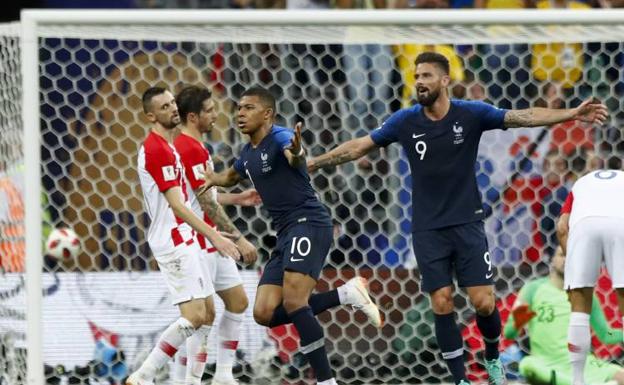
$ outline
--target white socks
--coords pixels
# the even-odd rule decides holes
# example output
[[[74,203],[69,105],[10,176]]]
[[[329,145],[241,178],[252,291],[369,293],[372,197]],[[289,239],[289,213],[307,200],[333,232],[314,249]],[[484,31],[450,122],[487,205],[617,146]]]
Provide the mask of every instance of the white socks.
[[[187,359],[186,344],[182,344],[178,350],[174,360],[174,365],[170,376],[172,380],[172,385],[186,385],[184,383],[186,375]]]
[[[326,381],[317,382],[317,385],[337,385],[335,378],[330,378],[332,379],[324,380]]]
[[[189,337],[186,342],[187,357],[186,376],[185,381],[186,385],[201,385],[201,379],[205,368],[207,357],[207,346],[208,338],[212,325],[203,325],[196,330],[194,334]]]
[[[218,327],[218,346],[217,353],[215,379],[233,379],[232,368],[234,362],[236,350],[237,349],[240,336],[240,330],[244,315],[243,313],[237,314],[225,310],[220,320]]]
[[[155,346],[137,372],[140,377],[149,381],[153,380],[157,370],[164,366],[164,364],[176,354],[178,348],[194,331],[193,324],[184,318],[180,317],[167,328],[160,337]]]
[[[572,385],[585,385],[584,376],[584,369],[588,353],[590,349],[591,339],[589,321],[589,314],[578,312],[571,312],[568,334],[568,343],[569,355],[572,368]]]

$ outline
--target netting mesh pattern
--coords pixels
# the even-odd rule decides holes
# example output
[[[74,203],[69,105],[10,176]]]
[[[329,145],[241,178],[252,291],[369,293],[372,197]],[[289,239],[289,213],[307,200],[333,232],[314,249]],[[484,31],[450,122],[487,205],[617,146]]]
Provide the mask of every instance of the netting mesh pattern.
[[[18,280],[9,287],[0,284],[0,383],[17,383],[25,378],[25,366],[24,333],[25,309],[15,304],[24,303],[25,297],[23,276],[25,244],[23,193],[24,182],[21,169],[22,149],[20,51],[16,25],[1,25],[0,30],[0,280],[5,281],[7,275],[15,275]]]
[[[107,38],[58,38],[51,32],[39,41],[44,206],[52,226],[70,226],[80,235],[83,251],[76,259],[59,260],[46,259],[46,277],[58,277],[62,289],[47,292],[56,307],[46,314],[46,328],[66,318],[64,304],[92,304],[77,322],[88,323],[90,334],[69,341],[48,337],[44,350],[47,365],[65,365],[49,376],[98,377],[118,381],[136,364],[161,329],[149,321],[151,312],[167,301],[155,295],[143,294],[136,282],[137,273],[157,270],[145,238],[147,225],[136,170],[137,151],[149,127],[141,112],[141,93],[150,86],[162,85],[175,92],[188,83],[201,83],[211,88],[220,114],[217,126],[207,143],[218,171],[230,165],[245,141],[233,124],[237,101],[244,88],[259,84],[271,90],[278,99],[278,122],[290,126],[305,121],[304,142],[309,154],[317,155],[348,139],[369,133],[394,111],[413,102],[413,60],[421,51],[433,49],[450,58],[453,97],[484,100],[504,108],[573,106],[586,97],[597,96],[608,105],[613,118],[602,128],[571,122],[552,127],[488,132],[483,138],[475,171],[488,217],[486,223],[493,263],[498,267],[496,289],[504,319],[517,289],[528,280],[545,274],[545,262],[555,246],[554,222],[572,182],[583,172],[622,157],[624,150],[621,134],[624,55],[621,42],[578,38],[579,42],[525,44],[512,39],[491,44],[422,45],[405,41],[400,44],[310,43],[239,41],[205,41],[201,38],[123,40]],[[410,177],[406,156],[393,145],[355,162],[312,175],[313,184],[335,220],[335,243],[318,289],[334,288],[357,273],[369,278],[374,298],[386,313],[387,322],[381,332],[367,324],[363,315],[343,308],[322,315],[331,362],[340,383],[430,383],[450,380],[435,341],[428,299],[420,292],[419,277],[410,245]],[[271,383],[282,377],[292,382],[311,377],[306,362],[297,351],[296,334],[291,326],[267,331],[261,327],[262,341],[248,344],[236,367],[241,380]],[[227,209],[241,230],[261,249],[261,265],[276,242],[263,209],[231,207]],[[484,378],[481,363],[482,348],[471,308],[461,292],[455,300],[466,343],[471,379]],[[97,300],[80,297],[77,274],[96,272]],[[615,301],[602,278],[600,297],[612,322],[616,318]],[[83,360],[68,361],[55,351],[64,347],[86,352]],[[120,319],[131,313],[136,330],[116,330],[113,313]],[[596,353],[609,358],[618,354],[620,350],[600,346]],[[3,101],[3,110],[14,111],[19,120],[19,106]],[[18,79],[2,79],[1,90],[16,86]],[[109,277],[120,277],[114,288],[106,289]],[[124,301],[122,289],[138,291]],[[2,158],[16,165],[21,157],[7,158],[3,149]],[[247,277],[256,277],[255,269],[249,269]],[[162,329],[172,319],[163,316]],[[117,352],[104,360],[105,351]],[[140,333],[142,321],[148,331]]]

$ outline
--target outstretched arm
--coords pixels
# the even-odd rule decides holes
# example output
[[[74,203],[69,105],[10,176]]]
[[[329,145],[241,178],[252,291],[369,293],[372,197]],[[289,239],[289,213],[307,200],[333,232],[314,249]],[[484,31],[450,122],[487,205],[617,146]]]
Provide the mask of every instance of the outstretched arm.
[[[260,205],[262,201],[258,193],[255,189],[249,189],[238,193],[232,193],[218,192],[217,197],[217,202],[222,205],[256,206]]]
[[[324,154],[308,160],[307,164],[309,172],[313,172],[320,168],[334,166],[357,159],[365,155],[377,147],[370,135],[366,135],[366,136],[350,140],[342,144],[330,151]]]
[[[603,104],[598,102],[593,99],[588,99],[575,108],[569,109],[558,109],[540,108],[538,107],[520,110],[509,110],[505,115],[504,122],[504,126],[509,128],[518,127],[529,127],[550,125],[574,119],[590,123],[603,124],[608,116],[607,107]]]
[[[237,171],[232,167],[219,173],[214,173],[211,169],[207,167],[205,171],[203,176],[206,183],[199,188],[199,193],[203,193],[205,190],[209,189],[214,186],[230,187],[238,183],[241,179],[241,178]]]

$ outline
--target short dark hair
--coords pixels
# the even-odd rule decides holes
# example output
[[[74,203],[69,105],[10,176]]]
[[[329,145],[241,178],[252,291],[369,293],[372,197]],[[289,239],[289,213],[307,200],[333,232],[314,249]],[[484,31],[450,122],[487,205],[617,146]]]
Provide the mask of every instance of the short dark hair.
[[[439,67],[446,75],[450,75],[450,67],[448,59],[443,55],[439,53],[435,52],[427,51],[429,52],[424,52],[418,55],[415,61],[415,65],[423,63],[428,63],[433,64]]]
[[[181,120],[186,125],[188,113],[200,114],[203,107],[203,102],[212,96],[211,92],[208,88],[194,85],[190,85],[183,88],[176,97],[176,102]]]
[[[259,86],[253,86],[242,93],[241,98],[245,96],[257,96],[260,100],[262,104],[269,108],[273,109],[273,115],[277,114],[276,113],[276,101],[274,96],[266,89]]]
[[[164,93],[168,90],[162,87],[150,87],[143,93],[142,98],[143,111],[146,113],[150,112],[152,99],[156,96]]]

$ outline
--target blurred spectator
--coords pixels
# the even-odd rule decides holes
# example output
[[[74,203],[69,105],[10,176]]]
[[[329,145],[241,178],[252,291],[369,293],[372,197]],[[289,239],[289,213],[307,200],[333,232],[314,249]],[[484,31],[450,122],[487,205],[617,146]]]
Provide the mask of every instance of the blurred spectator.
[[[512,9],[531,8],[535,7],[534,0],[474,0],[474,8],[502,9]]]
[[[395,71],[393,57],[390,45],[372,44],[344,44],[344,53],[340,61],[346,77],[345,89],[346,99],[345,107],[342,112],[344,125],[352,129],[365,129],[366,133],[370,130],[378,127],[383,119],[392,113],[395,88],[394,82],[399,78]],[[357,9],[388,8],[387,0],[336,0],[336,8]],[[357,34],[357,30],[352,33]]]
[[[45,8],[97,8],[101,9],[110,8],[134,8],[140,5],[138,0],[43,0],[41,2]]]
[[[534,44],[532,47],[532,55],[531,66],[535,79],[542,81],[554,81],[562,83],[563,87],[570,88],[581,78],[584,62],[583,57],[582,44],[578,43],[549,43],[547,44]],[[538,0],[535,6],[539,9],[561,8],[580,9],[589,9],[590,7],[587,3],[571,0]]]
[[[535,105],[537,107],[558,109],[564,107],[564,103],[563,98],[561,94],[561,90],[560,85],[554,82],[546,82],[541,88],[539,98],[536,100]]]

